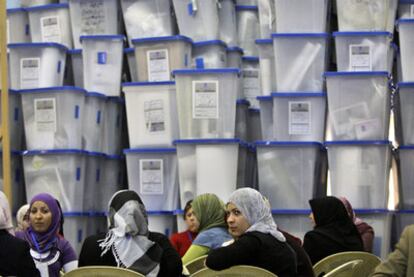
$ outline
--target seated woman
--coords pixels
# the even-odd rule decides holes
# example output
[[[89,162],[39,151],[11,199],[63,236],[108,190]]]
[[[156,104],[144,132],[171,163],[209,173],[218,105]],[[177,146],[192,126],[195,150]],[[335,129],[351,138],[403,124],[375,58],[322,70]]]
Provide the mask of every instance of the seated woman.
[[[76,254],[69,242],[59,235],[61,214],[55,198],[46,193],[41,193],[34,196],[30,202],[29,215],[29,227],[23,232],[15,233],[18,237],[22,238],[28,242],[31,248],[30,253],[36,265],[42,276],[57,277],[60,271],[68,272],[76,268],[78,263]]]
[[[349,217],[345,208],[341,201],[338,198],[331,196],[313,199],[309,201],[312,211],[310,217],[314,224],[314,229],[305,234],[303,247],[308,254],[313,264],[330,255],[341,252],[348,251],[363,251],[363,245],[362,240],[355,226]]]
[[[115,193],[112,197],[109,203],[108,223],[109,227],[107,234],[92,235],[84,240],[79,259],[79,266],[106,265],[127,268],[148,276],[180,276],[182,271],[182,264],[179,255],[171,245],[167,237],[162,234],[148,231],[148,222],[147,213],[144,205],[137,193],[131,190],[122,190]]]
[[[177,251],[182,258],[186,252],[191,245],[197,234],[199,224],[197,220],[194,216],[192,206],[192,199],[186,203],[184,210],[183,218],[187,226],[187,230],[183,232],[173,234],[170,238],[171,243]]]
[[[15,229],[16,232],[21,231],[25,231],[29,226],[29,212],[28,212],[30,205],[28,204],[24,204],[26,205],[21,206],[17,212],[16,214],[16,218],[17,226]]]
[[[339,197],[339,198],[344,205],[350,218],[355,225],[361,237],[365,251],[368,252],[372,253],[373,247],[373,242],[375,234],[374,233],[374,229],[369,225],[356,216],[350,203],[345,197]]]
[[[226,207],[227,213],[227,221],[231,235],[235,238],[235,242],[228,246],[216,249],[209,252],[205,265],[214,270],[222,270],[235,265],[249,265],[264,268],[274,273],[279,276],[297,276],[296,263],[296,257],[295,253],[287,243],[283,234],[277,230],[277,226],[272,217],[270,208],[263,196],[256,190],[249,188],[242,188],[233,192]]]
[[[225,242],[232,239],[226,228],[224,203],[214,194],[208,194],[210,193],[197,196],[192,202],[193,212],[195,217],[199,223],[199,233],[182,259],[184,265],[185,264],[201,256],[208,254],[211,249],[219,248]]]
[[[10,209],[9,202],[4,193],[0,190],[0,262],[0,276],[19,276],[36,277],[41,275],[36,268],[33,260],[30,254],[30,249],[28,243],[22,240],[14,237],[14,234]]]

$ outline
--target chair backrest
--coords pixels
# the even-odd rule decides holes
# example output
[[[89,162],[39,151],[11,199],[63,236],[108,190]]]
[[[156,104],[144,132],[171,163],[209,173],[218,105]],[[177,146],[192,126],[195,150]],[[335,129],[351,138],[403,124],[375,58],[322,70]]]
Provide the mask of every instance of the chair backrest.
[[[317,277],[321,275],[321,274],[325,274],[331,271],[341,265],[347,262],[354,260],[359,259],[363,261],[362,265],[358,267],[358,272],[360,272],[361,276],[367,276],[371,274],[376,266],[382,261],[378,257],[372,254],[367,252],[357,251],[349,251],[347,252],[342,252],[334,254],[324,258],[313,266],[314,272]]]
[[[81,267],[64,274],[64,277],[119,277],[144,277],[144,275],[128,269],[114,267],[108,266],[87,266],[85,267]]]
[[[239,266],[234,266],[225,270],[219,271],[215,271],[208,268],[204,268],[191,275],[191,277],[258,277],[256,276],[265,277],[277,277],[277,275],[276,275],[271,272],[261,268],[252,266],[242,265],[237,265]]]
[[[356,275],[358,270],[358,267],[362,265],[364,260],[358,259],[357,260],[353,260],[345,263],[339,266],[323,276],[326,277],[352,277],[354,276],[357,277],[361,275]]]
[[[184,265],[190,275],[206,267],[205,265],[205,261],[207,257],[207,255],[203,255],[203,256],[197,258],[189,262]]]

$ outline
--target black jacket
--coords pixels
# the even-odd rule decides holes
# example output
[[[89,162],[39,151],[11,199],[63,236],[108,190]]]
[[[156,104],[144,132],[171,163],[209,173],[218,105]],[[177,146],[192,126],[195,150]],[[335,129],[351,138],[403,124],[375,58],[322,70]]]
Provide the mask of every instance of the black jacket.
[[[20,276],[35,277],[40,276],[39,272],[36,268],[33,260],[30,254],[30,250],[29,246],[27,242],[17,238],[13,236],[4,230],[0,230],[0,276]]]

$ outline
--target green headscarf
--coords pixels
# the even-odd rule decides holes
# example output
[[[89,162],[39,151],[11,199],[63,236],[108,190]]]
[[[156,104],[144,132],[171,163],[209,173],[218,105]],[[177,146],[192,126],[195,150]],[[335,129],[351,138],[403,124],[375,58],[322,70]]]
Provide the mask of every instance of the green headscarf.
[[[193,211],[195,216],[198,220],[200,225],[199,226],[199,232],[201,232],[214,227],[226,227],[225,218],[225,212],[224,203],[214,194],[206,193],[208,194],[203,194],[198,196],[193,200],[192,205]]]

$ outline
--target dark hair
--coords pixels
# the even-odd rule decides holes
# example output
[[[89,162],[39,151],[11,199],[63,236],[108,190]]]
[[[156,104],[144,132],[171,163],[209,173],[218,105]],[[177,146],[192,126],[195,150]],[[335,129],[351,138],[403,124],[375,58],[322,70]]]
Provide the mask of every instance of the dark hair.
[[[184,220],[186,219],[186,215],[188,211],[192,208],[192,204],[193,200],[189,200],[186,204],[184,208],[184,211],[183,216]]]

